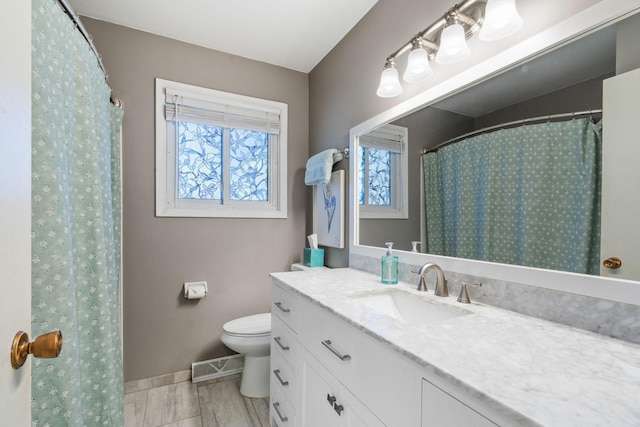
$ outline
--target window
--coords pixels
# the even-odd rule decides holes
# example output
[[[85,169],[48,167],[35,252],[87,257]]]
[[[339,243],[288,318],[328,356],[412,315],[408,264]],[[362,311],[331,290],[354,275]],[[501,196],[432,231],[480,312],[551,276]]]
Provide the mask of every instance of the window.
[[[286,218],[287,212],[286,198],[287,104],[244,96],[164,80],[156,79],[156,216]]]
[[[358,195],[360,208],[359,213],[360,218],[407,218],[407,165],[406,146],[408,134],[408,128],[392,125],[386,125],[359,137]]]

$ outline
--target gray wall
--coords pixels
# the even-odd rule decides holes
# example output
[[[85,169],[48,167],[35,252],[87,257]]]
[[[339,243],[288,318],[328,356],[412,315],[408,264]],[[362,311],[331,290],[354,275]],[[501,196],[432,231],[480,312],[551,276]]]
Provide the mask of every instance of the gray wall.
[[[485,43],[475,38],[469,41],[471,56],[464,61],[448,66],[433,65],[435,75],[426,82],[404,86],[404,93],[397,98],[383,99],[375,95],[385,58],[437,19],[452,6],[453,2],[446,0],[380,0],[358,24],[311,72],[309,81],[310,117],[309,152],[313,154],[328,148],[342,148],[349,145],[349,130],[364,121],[383,112],[432,86],[466,70],[512,45],[557,23],[594,4],[598,0],[566,0],[561,2],[546,0],[518,1],[519,11],[528,18],[523,27],[517,34],[499,42]],[[349,262],[348,249],[328,248],[325,252],[325,262],[332,267],[347,266]],[[406,54],[397,61],[402,74],[406,61]],[[348,165],[343,162],[337,167],[346,169],[349,177]],[[311,230],[311,222],[307,221],[307,231]]]
[[[290,263],[299,261],[305,241],[305,210],[307,190],[303,183],[304,168],[308,153],[308,75],[84,17],[83,21],[104,61],[114,94],[124,102],[123,153],[124,368],[126,381],[166,374],[190,368],[190,363],[232,353],[218,340],[224,322],[240,316],[270,311],[270,287],[269,272],[288,270]],[[288,219],[155,218],[154,133],[154,77],[283,102],[289,105],[288,174]],[[182,282],[208,280],[210,295],[198,302],[185,301],[181,295]]]
[[[487,114],[476,118],[476,130],[499,124],[523,119],[570,112],[585,111],[602,108],[602,81],[612,75],[605,75],[558,90]]]

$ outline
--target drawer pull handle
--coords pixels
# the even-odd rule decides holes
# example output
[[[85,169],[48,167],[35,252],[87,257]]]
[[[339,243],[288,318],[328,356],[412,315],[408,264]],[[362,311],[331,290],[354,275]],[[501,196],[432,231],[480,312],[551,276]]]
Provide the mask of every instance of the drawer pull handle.
[[[333,348],[331,345],[332,344],[330,340],[326,340],[321,343],[327,348],[335,355],[340,359],[343,361],[347,361],[351,359],[351,356],[347,354],[343,355]]]
[[[286,422],[288,421],[288,417],[282,415],[280,412],[279,408],[280,404],[279,402],[275,402],[272,406],[274,407],[274,409],[276,412],[281,421],[282,422]]]
[[[288,346],[283,345],[281,342],[281,337],[274,337],[274,341],[279,345],[282,350],[286,351],[290,349],[290,347]]]
[[[280,375],[280,371],[281,370],[277,369],[273,371],[275,375],[283,387],[284,386],[288,386],[289,384],[289,382],[282,379]]]
[[[330,394],[327,394],[327,401],[329,402],[330,406],[334,406],[333,405],[336,401],[337,400],[335,396],[331,396]]]
[[[275,302],[274,305],[279,308],[282,312],[289,313],[291,310],[287,308],[283,308],[282,306],[282,302]]]
[[[343,405],[338,405],[336,402],[333,407],[334,407],[335,412],[338,413],[339,417],[341,414],[341,413],[344,409]]]

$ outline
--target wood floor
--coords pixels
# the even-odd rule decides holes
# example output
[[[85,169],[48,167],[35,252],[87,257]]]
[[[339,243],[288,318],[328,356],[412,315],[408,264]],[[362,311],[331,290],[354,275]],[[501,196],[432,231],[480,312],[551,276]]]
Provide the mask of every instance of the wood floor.
[[[240,378],[239,374],[194,384],[188,379],[180,381],[177,373],[175,378],[173,375],[155,379],[129,383],[125,387],[125,427],[269,427],[268,399],[251,399],[241,396],[239,392]]]

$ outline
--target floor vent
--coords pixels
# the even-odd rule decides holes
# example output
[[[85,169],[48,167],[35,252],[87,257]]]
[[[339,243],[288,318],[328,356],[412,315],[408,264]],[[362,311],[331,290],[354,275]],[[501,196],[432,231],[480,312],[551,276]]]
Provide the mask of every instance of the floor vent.
[[[244,363],[244,357],[240,354],[228,356],[205,361],[195,362],[191,364],[192,382],[194,383],[214,379],[242,372]]]

